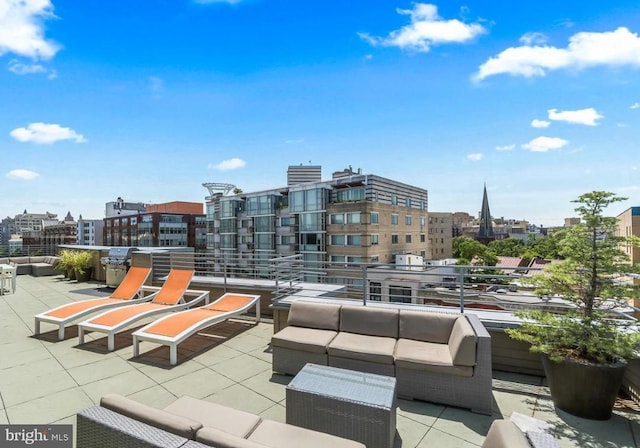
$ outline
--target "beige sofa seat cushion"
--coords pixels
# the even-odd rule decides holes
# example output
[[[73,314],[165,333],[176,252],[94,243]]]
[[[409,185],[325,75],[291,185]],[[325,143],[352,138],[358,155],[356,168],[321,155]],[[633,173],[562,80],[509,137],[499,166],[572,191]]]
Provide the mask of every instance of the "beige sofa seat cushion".
[[[362,443],[299,427],[269,420],[264,420],[249,437],[248,440],[272,447],[285,448],[367,448]]]
[[[46,256],[33,256],[29,257],[29,262],[30,264],[37,263],[44,263],[46,258]]]
[[[437,373],[468,377],[473,375],[473,367],[454,365],[454,364],[447,344],[442,344],[404,339],[398,339],[395,350],[395,364],[396,368],[426,371]]]
[[[199,431],[196,436],[196,441],[211,446],[218,448],[266,448],[274,445],[265,445],[240,437],[230,434],[218,429],[209,427],[205,427]]]
[[[387,337],[397,339],[398,335],[398,309],[392,309],[378,308],[370,306],[350,306],[346,305],[341,308],[340,327],[340,331],[344,332],[375,336]]]
[[[298,300],[292,303],[289,312],[287,325],[302,327],[339,331],[339,326],[341,305],[336,304],[307,302]]]
[[[454,324],[459,316],[459,314],[448,313],[440,313],[424,311],[406,310],[400,310],[399,315],[399,338],[444,344],[448,343]]]
[[[327,353],[327,345],[335,338],[338,333],[336,331],[289,326],[273,335],[271,341],[273,346],[312,353]]]
[[[11,257],[10,260],[11,263],[16,264],[29,264],[30,262],[30,257]]]
[[[448,343],[449,348],[454,365],[473,366],[476,364],[476,355],[477,337],[470,323],[464,316],[460,316],[456,321],[453,327]]]
[[[247,412],[238,410],[207,401],[197,399],[187,396],[183,396],[164,408],[164,411],[192,419],[201,423],[205,427],[210,427],[222,430],[232,435],[244,438],[262,421],[261,417]]]
[[[327,349],[329,356],[347,358],[371,362],[381,364],[393,364],[394,360],[394,351],[397,339],[378,336],[371,336],[344,332],[340,332],[331,342]]]
[[[105,408],[147,424],[174,434],[190,439],[194,440],[197,432],[203,427],[202,423],[187,417],[178,415],[140,403],[117,394],[107,394],[101,398],[100,405]]]
[[[530,445],[524,433],[511,421],[499,419],[501,420],[495,420],[490,427],[488,433],[482,446],[482,448],[530,448]]]

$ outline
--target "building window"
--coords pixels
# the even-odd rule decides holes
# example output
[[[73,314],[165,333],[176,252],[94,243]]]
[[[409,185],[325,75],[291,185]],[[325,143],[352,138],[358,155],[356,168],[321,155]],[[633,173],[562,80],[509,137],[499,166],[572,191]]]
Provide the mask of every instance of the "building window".
[[[406,198],[405,201],[405,206],[408,208],[412,207],[411,206],[411,200],[410,198]]]
[[[396,214],[392,214],[391,217],[391,224],[393,225],[397,225],[398,223],[398,215]]]
[[[378,263],[379,261],[379,257],[378,255],[374,255],[370,257],[370,262],[373,263]]]
[[[369,282],[369,300],[374,301],[381,301],[382,297],[381,296],[382,291],[382,287],[381,283],[377,282]]]
[[[346,257],[342,255],[332,255],[330,258],[331,263],[344,263],[346,259]]]
[[[425,234],[420,234],[420,242],[423,243],[426,241],[426,238]]]
[[[347,235],[347,245],[350,246],[360,246],[361,244],[361,236],[359,235]]]
[[[345,244],[345,235],[331,235],[330,244],[336,246],[344,246]]]
[[[420,224],[423,228],[425,225],[425,217],[421,217],[420,220]]]
[[[350,264],[360,264],[361,262],[361,257],[357,256],[347,256],[347,262]]]
[[[398,199],[397,195],[392,195],[391,200],[391,204],[393,205],[397,205],[398,201]]]
[[[412,303],[411,296],[411,287],[395,286],[389,286],[389,301],[397,303]]]
[[[411,243],[412,239],[412,238],[411,234],[406,234],[405,237],[405,242],[407,243]]]
[[[370,235],[371,241],[371,245],[378,245],[379,243],[379,235],[377,234],[372,234]]]
[[[391,237],[391,244],[398,244],[399,241],[398,234],[392,234]]]
[[[378,224],[379,222],[379,216],[377,212],[371,212],[370,216],[371,222],[371,224]]]
[[[410,226],[412,223],[412,219],[411,215],[406,215],[405,218],[405,225]]]
[[[360,214],[359,212],[357,213],[347,213],[347,217],[346,215],[347,220],[347,224],[360,224]]]
[[[344,224],[344,215],[342,214],[331,214],[330,217],[330,224]]]

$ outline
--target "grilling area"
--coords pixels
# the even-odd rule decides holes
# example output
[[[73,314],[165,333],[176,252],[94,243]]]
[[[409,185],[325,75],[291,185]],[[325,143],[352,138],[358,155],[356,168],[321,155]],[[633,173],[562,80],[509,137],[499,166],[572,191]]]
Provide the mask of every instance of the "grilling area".
[[[105,282],[108,287],[115,287],[119,286],[123,279],[131,264],[131,254],[138,249],[131,247],[111,247],[108,251],[108,255],[100,259],[101,264],[105,272]]]

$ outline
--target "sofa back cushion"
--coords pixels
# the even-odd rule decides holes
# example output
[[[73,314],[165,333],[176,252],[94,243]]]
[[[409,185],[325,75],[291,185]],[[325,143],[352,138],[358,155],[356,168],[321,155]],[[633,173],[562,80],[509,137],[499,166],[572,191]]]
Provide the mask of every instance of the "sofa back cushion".
[[[202,428],[202,424],[189,418],[170,413],[159,409],[148,406],[117,394],[107,394],[101,398],[100,405],[105,408],[166,431],[195,441],[197,431]]]
[[[45,262],[46,257],[44,256],[32,256],[30,257],[29,258],[29,263],[41,263]]]
[[[459,316],[456,314],[438,313],[425,311],[405,310],[401,310],[399,314],[399,337],[405,339],[417,340],[418,341],[444,344],[448,343],[454,324]]]
[[[448,343],[451,356],[454,365],[474,366],[476,362],[476,355],[477,337],[471,325],[468,321],[466,317],[460,315],[454,324]]]
[[[0,258],[0,264],[8,264],[10,263],[10,259],[8,258]]]
[[[16,264],[29,264],[30,260],[30,257],[26,256],[27,257],[11,257],[10,259],[11,263]]]
[[[398,310],[373,307],[369,306],[352,306],[346,305],[341,308],[340,327],[340,331],[366,335],[389,337],[394,338],[398,338]]]
[[[317,303],[301,301],[297,300],[292,303],[289,311],[288,320],[288,325],[310,328],[338,331],[339,327],[341,305],[326,303]]]
[[[268,448],[268,446],[243,438],[230,434],[218,429],[210,427],[205,427],[197,433],[196,439],[198,442],[218,448]]]

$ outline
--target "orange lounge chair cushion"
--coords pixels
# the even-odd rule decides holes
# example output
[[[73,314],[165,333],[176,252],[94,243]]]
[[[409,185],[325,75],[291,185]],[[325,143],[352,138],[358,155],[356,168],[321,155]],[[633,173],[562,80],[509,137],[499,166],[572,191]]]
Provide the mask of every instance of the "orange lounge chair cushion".
[[[170,307],[166,305],[154,303],[143,303],[123,307],[113,310],[90,320],[89,322],[93,324],[101,325],[109,327],[114,326],[128,319],[146,312],[166,308],[170,309]]]
[[[125,301],[125,299],[107,297],[97,299],[85,300],[69,304],[61,308],[52,310],[46,313],[47,316],[59,318],[65,318],[90,309],[96,307],[111,304],[120,303]]]
[[[194,270],[181,270],[175,269],[170,271],[169,275],[157,295],[152,301],[153,303],[167,305],[174,305],[179,303],[188,287],[194,274]]]

